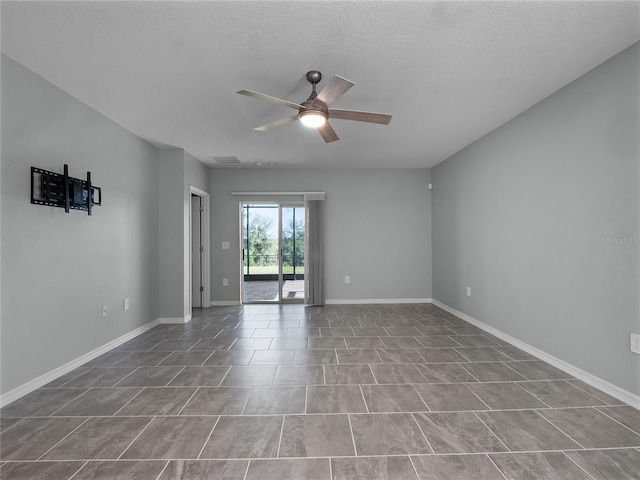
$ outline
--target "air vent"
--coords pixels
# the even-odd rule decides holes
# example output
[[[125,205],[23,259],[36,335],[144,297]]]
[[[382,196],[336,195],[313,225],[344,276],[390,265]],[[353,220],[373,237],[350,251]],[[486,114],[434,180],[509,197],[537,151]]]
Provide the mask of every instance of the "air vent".
[[[210,158],[216,162],[216,163],[224,165],[239,164],[241,163],[237,157],[229,156],[211,156]]]

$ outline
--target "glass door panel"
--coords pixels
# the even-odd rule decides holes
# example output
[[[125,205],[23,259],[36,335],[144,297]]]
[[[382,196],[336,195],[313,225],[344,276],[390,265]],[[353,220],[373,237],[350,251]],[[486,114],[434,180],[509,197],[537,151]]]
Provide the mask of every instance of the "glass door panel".
[[[304,300],[304,273],[305,269],[304,258],[305,210],[303,206],[296,205],[294,206],[282,205],[281,210],[282,219],[281,222],[282,227],[281,234],[282,270],[282,286],[281,295],[282,301],[295,301],[300,302]]]
[[[243,272],[243,303],[280,302],[280,296],[279,211],[279,204],[242,204],[242,224],[243,246],[242,258]]]

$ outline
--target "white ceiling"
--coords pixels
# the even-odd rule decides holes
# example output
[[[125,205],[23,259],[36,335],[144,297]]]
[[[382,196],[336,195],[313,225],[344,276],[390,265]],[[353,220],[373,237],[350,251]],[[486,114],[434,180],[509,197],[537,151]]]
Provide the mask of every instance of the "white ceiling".
[[[639,3],[610,1],[495,2],[419,1],[315,1],[13,2],[2,2],[2,52],[139,136],[159,146],[178,146],[211,165],[210,156],[237,156],[244,165],[272,161],[284,166],[432,167],[640,39]],[[335,73],[355,82],[355,86],[333,104],[333,108],[362,110],[394,114],[389,126],[337,120],[331,121],[341,140],[327,145],[318,134],[296,122],[264,133],[251,130],[255,127],[294,114],[292,110],[234,93],[240,89],[255,90],[299,103],[311,92],[304,73],[312,69],[322,70],[325,80]]]

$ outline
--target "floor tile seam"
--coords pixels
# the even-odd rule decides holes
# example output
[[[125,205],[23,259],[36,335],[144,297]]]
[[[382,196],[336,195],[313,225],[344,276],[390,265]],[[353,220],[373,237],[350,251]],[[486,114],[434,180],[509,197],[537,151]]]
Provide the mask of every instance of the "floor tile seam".
[[[496,469],[502,476],[505,480],[510,480],[502,470],[495,462],[493,458],[489,454],[485,454],[485,456],[488,460]]]
[[[494,432],[482,419],[476,412],[473,412],[473,414],[484,426],[491,434],[495,438],[506,448],[507,452],[512,452],[512,449]]]
[[[175,416],[189,416],[187,415],[181,415],[184,410],[200,390],[203,387],[198,386],[189,398]],[[217,388],[219,387],[214,387]]]
[[[412,458],[412,455],[407,455],[408,458],[412,468],[417,480],[421,480],[419,479],[421,478],[418,472],[414,462]]]
[[[219,461],[246,461],[269,460],[292,460],[325,459],[385,458],[390,457],[450,457],[473,456],[514,456],[528,454],[566,453],[571,452],[594,452],[624,450],[638,451],[638,447],[608,447],[605,448],[567,449],[529,450],[520,450],[505,452],[458,452],[436,453],[410,453],[388,454],[347,455],[315,456],[267,457],[210,457],[158,458],[149,457],[132,459],[124,458],[83,458],[40,460],[22,460],[18,459],[4,461],[4,465],[22,463],[54,463],[83,462],[87,463],[106,462],[124,463],[131,462],[189,461],[194,462]]]
[[[305,385],[304,406],[304,413],[305,415],[308,414],[308,398],[309,392],[308,385]],[[323,375],[324,373],[324,368],[323,370]]]
[[[548,409],[555,408],[553,406],[546,402],[536,394],[536,393],[529,390],[524,386],[519,383],[524,383],[525,385],[528,383],[533,383],[533,382],[517,382],[517,381],[513,383],[516,385],[523,390],[523,391],[532,396],[547,407]]]
[[[594,408],[595,410],[609,418],[620,425],[633,433],[637,435],[640,435],[640,429],[639,427],[637,431],[608,414],[604,411],[600,410],[601,408],[605,408],[604,406],[600,405],[598,406],[591,407],[589,408]],[[588,408],[590,407],[586,407],[584,408]]]
[[[155,480],[159,480],[161,479],[164,472],[169,466],[169,465],[171,462],[171,460],[167,460],[166,462],[156,477]],[[69,480],[74,480],[70,478]]]
[[[562,379],[567,382],[586,393],[587,393],[599,399],[600,401],[605,402],[605,400],[600,398],[584,389],[578,385],[575,384],[574,381],[579,381],[579,379],[575,378],[571,378],[573,379]],[[628,405],[623,402],[619,404],[611,404],[605,403],[605,405],[610,406]],[[604,392],[601,392],[598,390],[599,393],[603,393],[605,396]],[[617,399],[614,400],[618,401]]]
[[[143,462],[147,463],[154,462],[170,462],[176,460],[180,461],[189,460],[198,461],[197,459],[191,458],[180,459],[176,458],[138,458],[134,459],[124,458],[109,458],[96,457],[92,458],[77,458],[65,459],[21,460],[14,460],[2,461],[6,464],[14,463],[58,463],[81,462],[87,463],[108,462],[119,463],[136,462]]]
[[[41,460],[46,455],[60,444],[67,438],[88,422],[89,422],[92,417],[88,417],[69,432],[65,435],[57,442],[36,459]]]
[[[276,458],[280,458],[280,452],[283,434],[285,421],[287,415],[282,415],[282,420],[280,432],[278,441],[278,445],[276,453]]]
[[[552,422],[551,420],[547,418],[538,411],[540,409],[534,409],[534,411],[538,416],[542,418],[551,425],[568,438],[575,443],[582,449],[584,450],[585,449],[584,445],[583,445],[563,430]],[[593,408],[591,407],[584,407],[587,408]],[[553,409],[551,410],[555,410],[557,409]]]
[[[536,379],[528,377],[527,375],[518,371],[510,365],[508,364],[513,362],[500,362],[504,365],[523,377],[527,380],[532,381],[537,381]],[[551,380],[553,379],[549,379],[547,380]],[[544,362],[545,364],[547,363],[545,362]]]
[[[120,460],[125,453],[142,434],[157,417],[153,416],[141,430],[122,452],[120,454],[117,458]],[[135,418],[139,418],[141,417],[137,417]]]
[[[13,428],[17,425],[21,423],[26,419],[29,418],[34,418],[32,417],[0,417],[1,418],[19,418],[19,420],[15,423],[1,430],[0,434],[0,438],[5,435],[7,431],[11,430]],[[51,418],[49,417],[41,417],[44,418]]]
[[[350,414],[346,414],[348,421],[349,429],[353,447],[354,451],[354,455],[352,456],[357,457],[358,455],[358,451],[356,446],[355,437],[353,430],[351,419],[351,415]]]
[[[240,416],[246,416],[244,413],[251,397],[253,394],[256,387],[254,386],[252,386],[250,391],[244,403],[243,407],[241,411]]]
[[[457,365],[464,369],[472,378],[476,379],[477,382],[482,383],[490,383],[488,382],[482,382],[477,376],[472,373],[467,369],[466,369],[462,363],[458,362]],[[471,382],[466,382],[469,383]]]
[[[123,405],[115,412],[111,415],[111,417],[115,417],[125,408],[139,396],[140,396],[145,389],[144,387],[143,387],[129,400]]]
[[[465,385],[465,386],[470,393],[477,398],[480,402],[486,406],[488,410],[493,410],[482,398],[477,395],[477,393],[473,391],[473,389]]]
[[[54,411],[47,415],[49,417],[53,417],[58,411],[62,410],[74,401],[87,394],[92,388],[93,387],[85,387],[85,390]],[[13,418],[21,418],[19,417],[10,417]]]
[[[367,414],[371,413],[365,397],[363,389],[361,384],[358,384],[358,387],[362,397],[365,408]],[[350,413],[364,413],[362,412],[347,412]]]
[[[415,424],[427,443],[427,445],[431,451],[434,455],[437,455],[435,450],[431,444],[431,443],[427,437],[427,435],[424,431],[420,425],[420,424],[413,413],[408,414],[412,417],[411,418]]]
[[[467,413],[484,413],[488,414],[506,412],[524,412],[554,410],[575,409],[589,409],[594,407],[569,407],[544,409],[540,408],[533,409],[527,408],[474,409],[444,410],[431,410],[425,401],[426,410],[402,410],[398,411],[336,412],[310,413],[307,415],[362,414],[415,413],[444,414]],[[60,419],[99,418],[103,419],[108,418],[132,418],[147,417],[170,418],[199,417],[225,416],[234,417],[243,417],[266,416],[281,415],[276,413],[252,414],[236,414],[204,413],[190,414],[181,412],[176,414],[142,414],[134,415],[130,414],[122,415],[103,415],[99,414],[89,415],[64,415],[52,417],[48,416],[12,417],[10,418],[33,419]],[[296,386],[301,387],[341,387],[346,386],[359,387],[362,393],[362,384],[354,384],[352,385],[282,385],[283,388]],[[221,387],[224,388],[255,388],[251,386],[235,386],[233,387]],[[374,384],[364,384],[364,386],[379,386]],[[13,425],[2,432],[4,433],[15,426]],[[303,415],[308,413],[295,413],[295,415]],[[398,384],[391,384],[388,386],[395,386]],[[217,387],[203,387],[206,388],[219,388]],[[634,431],[625,426],[628,429],[633,433]]]
[[[582,466],[563,451],[562,454],[568,461],[572,463],[585,473],[589,479],[593,480],[599,480],[595,478],[584,468]]]
[[[68,480],[73,480],[78,474],[78,473],[90,462],[86,461],[74,472]]]
[[[55,387],[48,387],[44,386],[39,388],[50,388],[54,389],[63,388],[76,388],[74,387],[64,387],[64,386],[78,378],[78,377],[91,370],[92,367],[83,367],[82,365],[76,368],[81,369],[87,369],[84,371],[79,372],[72,378],[71,378],[62,384]]]
[[[246,480],[249,470],[251,463],[252,460],[249,460],[247,463],[244,474],[243,479],[244,480]]]
[[[218,417],[215,422],[201,448],[197,456],[196,455],[196,460],[200,460],[205,448],[210,441],[212,435],[214,431],[220,420],[221,416],[218,416]]]

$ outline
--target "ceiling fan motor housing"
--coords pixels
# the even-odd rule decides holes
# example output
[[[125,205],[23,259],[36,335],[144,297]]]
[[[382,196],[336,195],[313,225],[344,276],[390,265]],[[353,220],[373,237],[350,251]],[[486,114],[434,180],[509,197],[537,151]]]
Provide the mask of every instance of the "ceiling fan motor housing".
[[[322,75],[320,71],[313,70],[308,72],[307,71],[306,77],[307,81],[312,84],[317,84],[321,81],[322,77]]]

